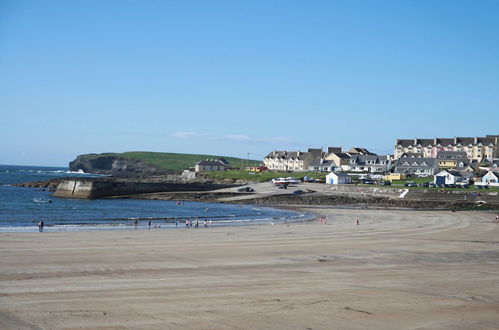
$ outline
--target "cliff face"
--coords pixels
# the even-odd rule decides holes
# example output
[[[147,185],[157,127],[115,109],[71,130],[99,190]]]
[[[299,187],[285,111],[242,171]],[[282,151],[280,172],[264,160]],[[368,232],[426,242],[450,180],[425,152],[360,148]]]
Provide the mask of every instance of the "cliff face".
[[[70,171],[77,171],[82,170],[86,173],[121,175],[152,173],[162,172],[161,170],[151,165],[138,160],[105,155],[88,154],[90,155],[81,155],[69,163]]]

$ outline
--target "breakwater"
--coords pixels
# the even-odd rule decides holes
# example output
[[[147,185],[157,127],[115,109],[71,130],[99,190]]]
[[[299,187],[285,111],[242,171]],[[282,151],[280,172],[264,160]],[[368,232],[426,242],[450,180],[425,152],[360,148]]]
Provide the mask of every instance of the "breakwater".
[[[208,183],[187,183],[165,182],[149,182],[142,180],[120,180],[98,179],[68,179],[60,181],[53,195],[56,197],[71,198],[96,199],[100,198],[133,195],[161,192],[206,191],[231,187],[235,185]]]

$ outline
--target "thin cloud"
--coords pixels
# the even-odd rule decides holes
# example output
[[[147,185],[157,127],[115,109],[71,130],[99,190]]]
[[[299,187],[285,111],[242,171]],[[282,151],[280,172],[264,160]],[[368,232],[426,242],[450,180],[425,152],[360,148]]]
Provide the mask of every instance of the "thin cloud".
[[[287,137],[268,137],[270,138],[253,137],[243,134],[231,134],[221,135],[211,134],[196,132],[188,131],[190,132],[175,132],[170,135],[177,138],[186,139],[206,139],[224,141],[240,142],[249,143],[269,143],[273,144],[278,143],[289,143],[290,139]]]

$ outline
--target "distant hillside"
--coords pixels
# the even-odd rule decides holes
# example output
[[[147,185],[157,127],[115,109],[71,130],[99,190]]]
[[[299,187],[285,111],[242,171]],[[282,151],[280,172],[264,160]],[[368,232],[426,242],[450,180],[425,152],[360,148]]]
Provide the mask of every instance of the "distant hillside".
[[[75,171],[80,170],[91,173],[131,172],[177,171],[179,171],[194,166],[195,162],[208,159],[224,158],[234,167],[246,166],[248,160],[239,158],[211,155],[149,152],[139,152],[109,153],[80,155],[74,161],[70,162],[70,169]],[[260,164],[259,160],[249,160],[250,165]]]

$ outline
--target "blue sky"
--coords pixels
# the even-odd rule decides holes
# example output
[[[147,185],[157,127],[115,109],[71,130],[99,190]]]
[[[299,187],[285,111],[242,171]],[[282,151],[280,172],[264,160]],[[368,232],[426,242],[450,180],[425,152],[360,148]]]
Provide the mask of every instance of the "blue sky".
[[[499,133],[499,1],[89,1],[46,1],[0,0],[0,164],[48,165],[65,166],[80,153],[147,151],[215,154],[260,159],[273,149],[304,150],[309,147],[362,146],[379,153],[392,153],[396,138],[474,136]]]

